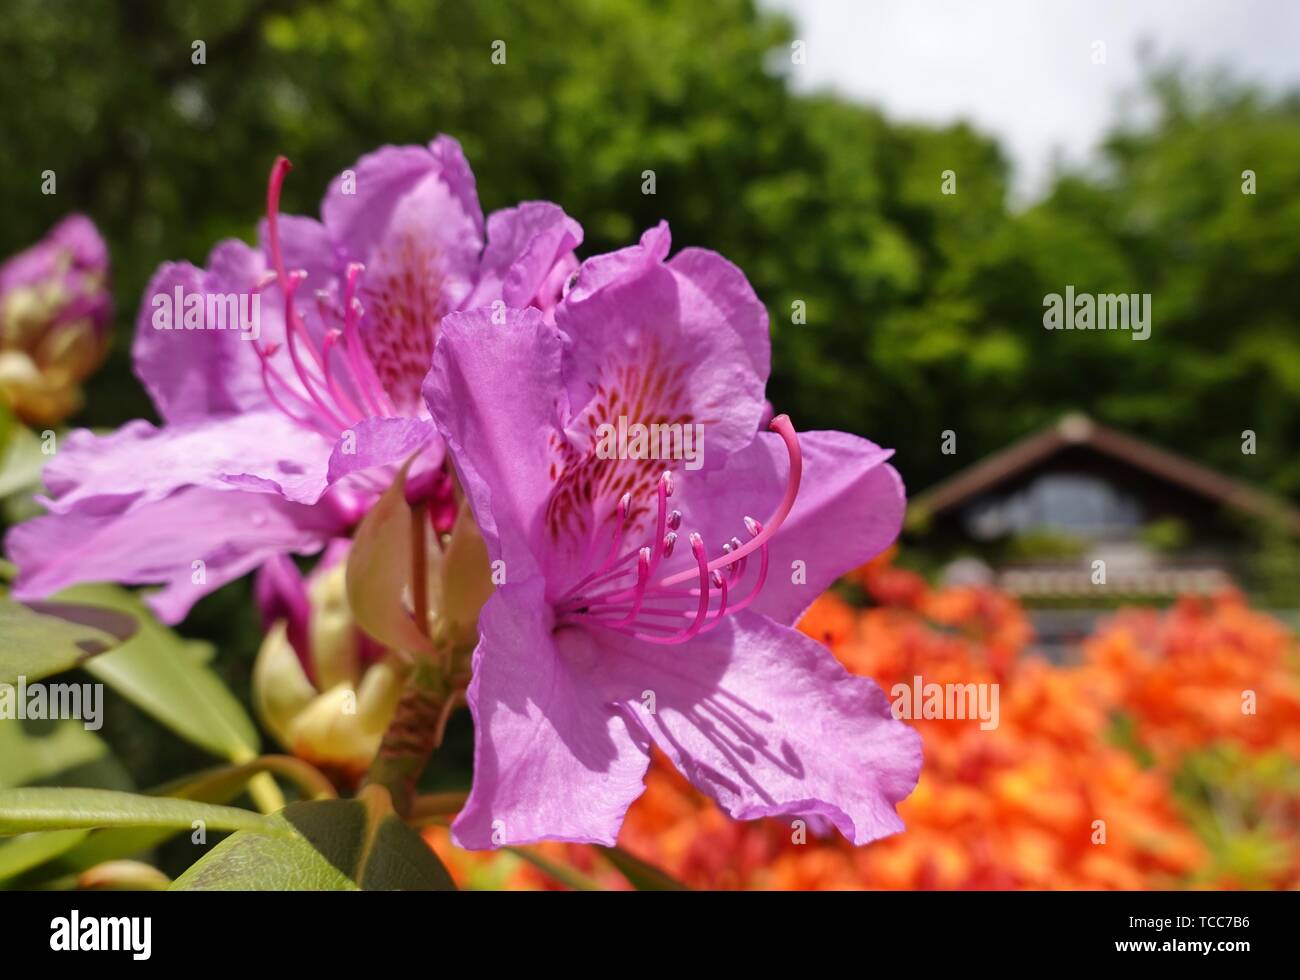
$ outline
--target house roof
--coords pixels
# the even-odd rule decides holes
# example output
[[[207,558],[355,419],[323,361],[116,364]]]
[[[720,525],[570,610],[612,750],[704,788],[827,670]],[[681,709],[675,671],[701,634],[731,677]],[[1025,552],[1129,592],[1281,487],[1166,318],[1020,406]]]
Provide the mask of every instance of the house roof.
[[[975,463],[920,495],[910,504],[914,514],[929,517],[955,508],[989,489],[1033,467],[1066,448],[1084,446],[1228,508],[1266,518],[1282,520],[1291,529],[1300,534],[1300,511],[1285,501],[1208,468],[1189,459],[1101,425],[1081,414],[1068,414],[1053,425]]]

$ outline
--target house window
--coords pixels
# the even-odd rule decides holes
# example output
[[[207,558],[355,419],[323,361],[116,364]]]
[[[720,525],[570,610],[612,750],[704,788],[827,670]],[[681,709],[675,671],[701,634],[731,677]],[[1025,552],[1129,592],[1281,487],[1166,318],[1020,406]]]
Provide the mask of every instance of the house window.
[[[982,498],[971,505],[966,512],[966,528],[975,538],[985,540],[1032,531],[1050,530],[1094,536],[1111,535],[1136,529],[1141,523],[1141,510],[1136,498],[1095,476],[1079,473],[1052,473],[1040,476],[1023,489],[1007,496]]]

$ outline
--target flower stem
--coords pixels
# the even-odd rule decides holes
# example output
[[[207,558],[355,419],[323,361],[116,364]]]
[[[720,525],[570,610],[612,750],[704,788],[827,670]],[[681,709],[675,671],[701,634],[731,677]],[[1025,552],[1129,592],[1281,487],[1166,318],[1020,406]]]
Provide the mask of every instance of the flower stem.
[[[366,777],[366,783],[383,785],[391,794],[395,811],[402,817],[409,815],[419,777],[440,741],[442,732],[440,722],[454,693],[440,664],[421,658],[414,667],[397,706],[393,719],[384,734],[376,757]]]
[[[421,504],[411,508],[412,534],[411,563],[411,587],[416,626],[423,635],[428,636],[430,631],[428,593],[428,567],[427,538],[428,518],[427,505]]]
[[[420,795],[414,798],[407,821],[412,827],[421,827],[439,824],[449,824],[452,818],[464,807],[468,794],[461,791],[444,792]]]
[[[248,785],[248,793],[261,813],[273,813],[284,807],[286,802],[282,793],[271,775],[265,771],[253,776]]]

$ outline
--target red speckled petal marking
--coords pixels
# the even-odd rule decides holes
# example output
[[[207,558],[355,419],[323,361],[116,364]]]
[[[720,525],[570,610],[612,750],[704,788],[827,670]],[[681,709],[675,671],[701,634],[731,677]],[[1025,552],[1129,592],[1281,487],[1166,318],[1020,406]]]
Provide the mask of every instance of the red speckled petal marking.
[[[429,369],[438,329],[444,314],[449,312],[443,290],[443,278],[438,253],[428,244],[403,231],[381,246],[367,271],[363,286],[363,300],[367,315],[362,330],[366,348],[381,383],[398,411],[404,414],[414,414],[421,404],[420,386]]]
[[[601,424],[617,425],[620,418],[645,425],[711,423],[712,418],[697,418],[691,411],[686,364],[664,357],[656,346],[639,362],[607,365],[589,403],[576,415],[564,437],[552,436],[553,460],[550,473],[554,486],[546,507],[546,527],[553,540],[585,541],[615,515],[619,499],[631,493],[632,503],[626,519],[628,529],[642,527],[653,514],[654,490],[663,471],[677,462],[658,458],[601,458],[597,452]]]

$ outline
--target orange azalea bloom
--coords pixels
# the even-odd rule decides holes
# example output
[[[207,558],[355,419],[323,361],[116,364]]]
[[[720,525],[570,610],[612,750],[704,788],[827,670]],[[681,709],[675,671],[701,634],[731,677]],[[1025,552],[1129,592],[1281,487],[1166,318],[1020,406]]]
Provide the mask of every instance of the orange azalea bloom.
[[[925,760],[919,784],[899,808],[906,832],[856,849],[837,836],[818,838],[793,820],[731,821],[659,756],[651,763],[645,794],[630,808],[619,843],[694,888],[823,889],[1144,889],[1190,887],[1297,887],[1300,883],[1300,766],[1300,671],[1295,638],[1282,624],[1250,609],[1239,595],[1183,601],[1168,611],[1125,610],[1101,624],[1077,666],[1057,666],[1031,654],[1032,628],[1016,600],[989,588],[931,589],[919,575],[893,567],[887,554],[847,578],[877,604],[863,610],[832,591],[813,602],[799,628],[828,646],[849,670],[874,678],[902,711],[924,685],[997,685],[996,725],[983,725],[980,717],[939,718],[914,710],[910,722],[923,736]],[[512,855],[454,853],[445,839],[437,847],[456,873],[468,865],[493,887],[557,887],[554,879]],[[627,885],[591,847],[547,844],[537,850],[608,888]],[[498,866],[496,884],[480,869]]]

